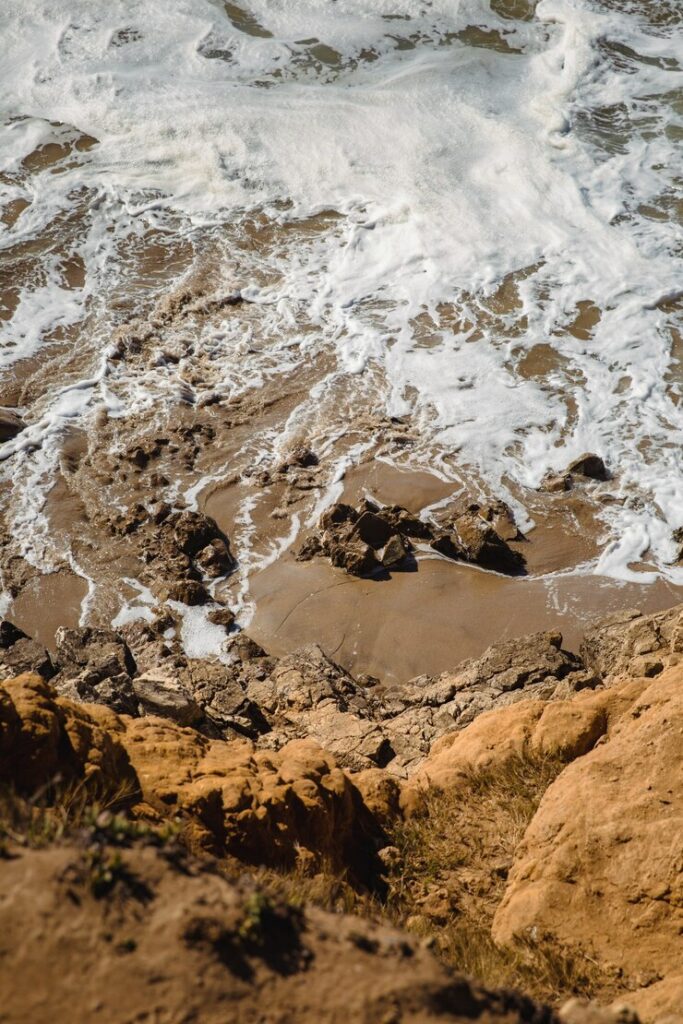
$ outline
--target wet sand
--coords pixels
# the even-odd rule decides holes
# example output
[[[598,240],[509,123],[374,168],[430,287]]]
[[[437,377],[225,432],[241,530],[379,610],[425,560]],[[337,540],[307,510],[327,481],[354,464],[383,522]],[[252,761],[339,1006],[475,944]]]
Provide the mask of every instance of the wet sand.
[[[683,601],[682,590],[663,582],[652,585],[619,584],[602,578],[561,575],[543,578],[512,579],[433,557],[418,558],[417,570],[392,573],[388,579],[355,579],[325,562],[297,563],[290,555],[253,578],[251,591],[257,610],[246,631],[270,652],[280,656],[308,643],[317,642],[327,654],[353,672],[364,672],[385,680],[404,681],[421,674],[435,674],[452,668],[465,658],[476,657],[496,641],[543,630],[560,630],[566,647],[576,650],[589,622],[630,606],[652,612]]]
[[[78,626],[81,613],[82,603],[87,594],[87,582],[67,570],[57,572],[35,577],[27,583],[12,605],[10,618],[15,624],[52,652],[55,648],[55,631],[62,626],[72,628]]]

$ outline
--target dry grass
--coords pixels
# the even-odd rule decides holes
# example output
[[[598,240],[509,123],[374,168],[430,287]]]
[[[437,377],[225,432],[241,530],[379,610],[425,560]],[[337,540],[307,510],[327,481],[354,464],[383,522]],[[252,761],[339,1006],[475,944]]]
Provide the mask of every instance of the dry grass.
[[[256,872],[257,881],[271,894],[297,906],[309,902],[331,911],[366,914],[403,928],[427,940],[443,962],[491,987],[518,988],[546,1002],[557,1004],[572,995],[593,996],[611,991],[611,982],[588,956],[560,949],[546,941],[520,943],[513,949],[496,947],[491,935],[492,921],[504,891],[514,853],[546,790],[565,765],[556,758],[532,761],[519,758],[492,770],[464,773],[460,788],[449,792],[427,790],[420,814],[396,825],[389,840],[396,849],[387,872],[388,893],[384,900],[358,893],[341,877],[325,870],[311,874],[303,869],[285,874],[267,870]]]
[[[557,1003],[572,995],[592,996],[610,984],[589,957],[543,941],[518,943],[516,947],[501,949],[492,941],[491,930],[494,915],[503,895],[514,854],[546,790],[565,765],[554,758],[532,760],[517,758],[491,769],[464,773],[461,786],[448,792],[427,791],[420,814],[398,825],[392,838],[398,852],[395,866],[391,871],[387,912],[393,921],[431,940],[441,958],[459,971],[474,976],[490,986],[519,988],[542,1000]]]
[[[606,998],[616,991],[615,979],[607,977],[588,956],[561,950],[545,941],[520,943],[514,949],[497,947],[491,938],[491,925],[504,891],[514,854],[545,791],[565,765],[560,760],[515,760],[497,768],[463,775],[461,786],[448,792],[427,790],[420,813],[396,825],[389,839],[394,851],[386,870],[387,893],[383,899],[356,891],[344,878],[324,866],[313,869],[303,854],[300,868],[285,873],[263,868],[249,872],[268,897],[297,908],[309,903],[333,912],[363,914],[407,929],[428,941],[440,958],[461,973],[471,975],[490,987],[516,987],[543,1001],[558,1004],[571,995]],[[69,787],[52,786],[28,799],[0,788],[0,856],[14,844],[40,848],[77,833],[120,846],[139,838],[160,842],[180,837],[180,827],[153,827],[132,820],[125,812],[138,795],[125,791],[98,793],[82,784]],[[245,873],[243,865],[223,863],[223,870],[231,876]]]
[[[155,837],[163,842],[179,830],[173,822],[154,827],[130,817],[129,810],[139,797],[139,793],[127,783],[105,789],[87,783],[83,780],[68,784],[55,780],[29,796],[16,792],[12,787],[0,786],[0,856],[8,855],[13,847],[42,848],[79,835],[93,840],[121,844],[137,838]]]

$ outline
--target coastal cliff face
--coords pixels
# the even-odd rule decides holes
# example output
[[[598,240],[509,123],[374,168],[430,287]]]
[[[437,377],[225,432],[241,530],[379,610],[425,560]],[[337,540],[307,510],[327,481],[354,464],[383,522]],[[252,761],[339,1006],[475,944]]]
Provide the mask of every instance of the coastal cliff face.
[[[566,651],[552,632],[494,646],[479,660],[400,688],[350,676],[315,648],[277,660],[243,638],[230,666],[210,662],[153,669],[144,659],[145,642],[121,634],[81,636],[78,665],[63,635],[53,657],[4,623],[0,713],[2,984],[6,1020],[100,1019],[234,1020],[395,1020],[564,1021],[568,1023],[683,1021],[683,670],[678,641],[683,607],[651,617],[630,613],[599,624],[586,635],[581,658]],[[217,718],[216,693],[240,692],[243,714]],[[527,989],[531,996],[511,995],[510,986]],[[113,709],[126,694],[126,713]]]

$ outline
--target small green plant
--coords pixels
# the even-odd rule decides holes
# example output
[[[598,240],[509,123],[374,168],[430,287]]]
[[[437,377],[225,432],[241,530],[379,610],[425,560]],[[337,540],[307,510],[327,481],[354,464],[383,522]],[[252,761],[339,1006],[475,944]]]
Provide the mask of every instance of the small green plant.
[[[265,929],[268,919],[274,915],[274,907],[272,901],[266,893],[260,891],[256,891],[246,898],[243,907],[243,916],[238,931],[239,939],[258,945],[263,942]]]
[[[87,852],[86,857],[87,876],[90,889],[97,900],[109,894],[118,882],[124,880],[126,876],[126,870],[120,852],[116,850],[112,852],[99,847],[95,847]]]

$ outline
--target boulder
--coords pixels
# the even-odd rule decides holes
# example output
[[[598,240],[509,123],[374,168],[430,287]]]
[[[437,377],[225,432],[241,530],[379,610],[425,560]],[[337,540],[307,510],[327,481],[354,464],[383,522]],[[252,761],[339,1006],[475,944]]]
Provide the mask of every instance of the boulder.
[[[393,534],[392,526],[379,515],[371,511],[364,511],[358,518],[354,525],[354,531],[361,540],[375,550],[383,549]]]
[[[25,672],[35,672],[45,679],[50,679],[56,672],[49,652],[37,642],[28,637],[5,619],[2,624],[3,633],[0,648],[0,679],[6,679]]]
[[[606,481],[611,477],[601,457],[593,453],[585,453],[572,461],[567,468],[566,472],[570,475],[578,476],[598,481]]]
[[[471,505],[463,512],[453,517],[431,543],[432,548],[450,558],[466,561],[507,575],[519,575],[525,571],[525,560],[522,554],[512,549],[491,524],[482,517],[480,505]]]
[[[53,683],[60,694],[84,701],[104,704],[121,713],[137,714],[137,702],[131,680],[137,670],[135,661],[121,634],[114,631],[89,627],[74,629],[60,627],[55,635],[58,672]]]
[[[24,421],[15,411],[7,409],[0,409],[0,444],[13,439],[27,427]]]
[[[180,684],[176,677],[157,670],[137,676],[133,681],[132,686],[141,714],[157,715],[187,726],[198,725],[203,719],[202,710],[192,696]]]
[[[384,567],[389,569],[397,567],[404,562],[409,553],[409,548],[407,542],[398,534],[394,534],[389,539],[381,554],[381,560]]]

